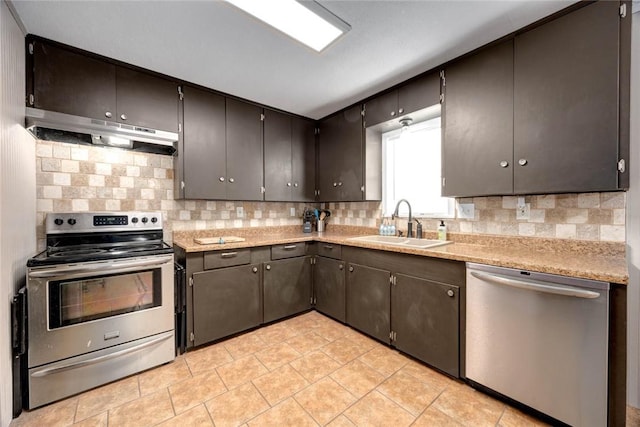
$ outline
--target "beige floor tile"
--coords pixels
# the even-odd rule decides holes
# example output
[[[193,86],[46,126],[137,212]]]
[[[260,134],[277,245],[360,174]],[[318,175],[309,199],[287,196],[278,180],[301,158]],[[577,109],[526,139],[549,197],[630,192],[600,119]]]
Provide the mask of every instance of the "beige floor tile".
[[[632,427],[640,426],[640,409],[628,405],[627,407],[626,414],[626,422],[627,426]]]
[[[140,397],[138,377],[134,376],[89,391],[79,396],[78,406],[76,412],[75,421],[77,422],[101,413],[107,410],[134,400]]]
[[[249,427],[254,427],[293,426],[300,427],[311,426],[318,426],[313,419],[293,398],[289,398],[281,403],[248,422]]]
[[[435,408],[429,406],[415,422],[412,427],[461,427],[462,425],[447,415]]]
[[[507,406],[503,414],[498,423],[498,427],[534,427],[547,426],[549,425],[535,418],[516,409]],[[626,423],[631,426],[634,424]]]
[[[385,379],[383,375],[373,369],[357,359],[342,367],[329,376],[357,397],[362,397],[379,385]]]
[[[322,347],[321,350],[334,359],[343,365],[357,358],[365,353],[367,350],[357,345],[350,340],[344,337],[342,337]]]
[[[329,323],[321,325],[314,329],[314,332],[327,340],[331,342],[337,339],[344,337],[347,332],[347,328],[345,326],[334,324]]]
[[[224,346],[220,343],[212,345],[187,353],[185,357],[188,366],[192,374],[195,374],[214,369],[224,364],[231,362],[233,359]]]
[[[306,333],[311,329],[318,327],[321,323],[324,316],[319,315],[315,312],[312,311],[286,320],[287,321],[281,322],[287,326],[302,333]]]
[[[275,344],[255,354],[258,359],[265,367],[271,371],[296,359],[300,358],[302,355],[291,346],[285,342],[280,342],[282,343]]]
[[[175,412],[179,414],[208,400],[227,391],[227,389],[220,378],[217,372],[214,370],[200,374],[169,387],[169,391]]]
[[[291,396],[309,384],[295,369],[288,365],[286,365],[252,381],[256,387],[269,403],[272,406],[285,399]]]
[[[23,411],[22,414],[11,422],[11,427],[35,426],[66,426],[74,423],[74,417],[79,400],[78,397],[72,397],[40,408],[29,411]]]
[[[307,331],[297,336],[287,340],[287,343],[297,351],[303,354],[308,353],[317,349],[329,343],[329,341],[314,332],[311,332]]]
[[[402,371],[398,371],[375,389],[392,400],[406,410],[415,416],[419,415],[439,396],[443,389],[434,388]]]
[[[269,346],[254,332],[247,333],[231,339],[222,343],[224,346],[234,359],[238,359],[255,353]]]
[[[217,368],[217,371],[227,388],[230,389],[242,384],[269,372],[258,360],[255,356],[248,356]]]
[[[226,427],[237,426],[243,423],[269,409],[269,405],[251,382],[248,382],[230,391],[216,397],[207,402],[206,406],[214,421],[216,427]]]
[[[396,427],[409,426],[416,418],[392,401],[376,391],[370,393],[348,409],[344,413],[352,422],[359,426],[392,426]]]
[[[186,363],[185,357],[180,356],[173,361],[173,362],[145,372],[139,375],[139,383],[141,395],[147,395],[176,383],[192,377],[191,372]]]
[[[362,348],[365,352],[377,347],[384,347],[384,345],[353,329],[346,327],[346,331],[344,337],[348,338],[352,342]]]
[[[404,372],[424,382],[433,387],[443,389],[452,384],[456,383],[456,381],[426,366],[411,360],[406,365],[402,367],[400,371]]]
[[[158,425],[158,427],[213,427],[214,425],[208,412],[203,403],[186,411]]]
[[[109,426],[125,426],[129,427],[154,425],[171,418],[175,415],[173,409],[169,395],[168,390],[165,389],[140,398],[109,410]]]
[[[289,363],[291,366],[306,379],[311,383],[313,383],[330,374],[342,366],[342,365],[337,362],[322,351],[315,351]]]
[[[386,377],[390,376],[408,363],[409,359],[401,354],[397,351],[387,347],[375,347],[375,348],[366,353],[358,359],[379,372]]]
[[[331,378],[327,377],[295,394],[294,398],[319,424],[324,425],[341,413],[357,400],[354,396]]]
[[[72,425],[75,427],[108,427],[108,412],[104,412],[94,416]]]
[[[341,415],[337,417],[326,426],[331,427],[357,427],[354,423],[349,420],[346,416],[342,415]]]
[[[433,409],[437,409],[463,425],[476,427],[487,426],[495,426],[502,415],[506,405],[491,398],[463,384],[458,384],[454,383],[448,387],[436,400],[432,405]]]
[[[260,329],[256,331],[256,335],[267,344],[271,345],[285,341],[299,335],[299,332],[281,323],[276,323]]]

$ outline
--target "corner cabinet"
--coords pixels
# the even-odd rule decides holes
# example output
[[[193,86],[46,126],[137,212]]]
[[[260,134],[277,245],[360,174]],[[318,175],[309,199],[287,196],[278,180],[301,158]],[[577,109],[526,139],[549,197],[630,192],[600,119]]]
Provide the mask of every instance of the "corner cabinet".
[[[346,291],[345,262],[341,260],[341,245],[330,244],[319,242],[317,250],[317,255],[314,260],[313,277],[313,288],[315,309],[320,312],[342,322],[346,322]]]

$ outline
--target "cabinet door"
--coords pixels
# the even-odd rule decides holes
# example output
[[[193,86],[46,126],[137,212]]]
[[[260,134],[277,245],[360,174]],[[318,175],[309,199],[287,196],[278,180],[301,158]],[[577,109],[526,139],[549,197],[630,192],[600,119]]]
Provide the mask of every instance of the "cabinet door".
[[[443,196],[470,196],[511,194],[513,190],[513,42],[510,40],[487,49],[453,64],[445,70],[446,83],[442,117],[443,129]]]
[[[376,97],[366,102],[365,107],[365,126],[368,127],[376,125],[397,118],[398,114],[398,91],[395,90]]]
[[[205,271],[193,274],[193,303],[194,345],[197,346],[260,325],[262,318],[260,292],[260,277],[258,265],[246,265],[244,266]]]
[[[186,199],[224,199],[226,195],[226,181],[220,181],[221,176],[224,180],[226,173],[225,100],[223,96],[191,87],[184,87],[184,127],[183,131],[184,145],[183,153],[184,177],[185,186],[184,193]]]
[[[316,154],[315,131],[315,123],[312,121],[294,117],[292,120],[292,144],[291,148],[292,158],[292,179],[293,183],[292,194],[292,201],[315,201],[316,179]]]
[[[304,311],[310,308],[311,304],[311,269],[310,256],[268,262],[264,264],[263,298],[264,302],[264,322],[266,323]]]
[[[382,270],[361,265],[350,263],[348,267],[347,280],[347,292],[346,313],[347,323],[357,329],[385,343],[389,343],[390,323],[390,271]]]
[[[264,178],[265,188],[265,200],[274,201],[290,201],[292,197],[292,121],[291,116],[281,113],[269,110],[265,110],[264,131],[264,160],[265,174]]]
[[[263,170],[263,144],[262,133],[261,108],[251,104],[227,98],[226,105],[227,177],[227,199],[232,200],[262,200]]]
[[[346,314],[345,299],[346,295],[345,282],[345,264],[343,261],[321,257],[316,257],[313,277],[315,301],[315,308],[320,312],[328,315],[342,322],[346,322]]]
[[[434,72],[420,77],[398,88],[398,114],[402,116],[440,103],[440,78],[439,74]]]
[[[392,328],[395,333],[395,343],[396,348],[445,372],[455,377],[459,376],[459,287],[399,274],[396,274],[396,284],[392,288],[391,306],[392,320]]]
[[[514,191],[519,194],[616,190],[617,186],[618,138],[618,108],[619,2],[599,1],[515,37],[515,48],[514,175]]]
[[[117,66],[116,70],[117,106],[117,122],[124,123],[141,127],[174,132],[178,132],[178,115],[179,95],[177,90],[178,86],[175,82],[141,72]]]
[[[363,183],[363,131],[361,110],[360,106],[354,106],[328,118],[321,123],[319,139],[319,179],[320,199],[324,201],[355,201],[363,199],[362,187]]]
[[[116,121],[116,69],[114,65],[39,41],[34,41],[33,66],[33,83],[34,107],[36,108],[96,119]]]

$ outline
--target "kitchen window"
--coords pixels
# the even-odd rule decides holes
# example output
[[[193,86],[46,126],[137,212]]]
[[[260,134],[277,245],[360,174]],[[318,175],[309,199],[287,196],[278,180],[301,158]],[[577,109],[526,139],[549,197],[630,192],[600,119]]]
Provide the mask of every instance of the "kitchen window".
[[[405,199],[409,201],[412,207],[413,217],[443,218],[454,218],[454,198],[441,197],[441,120],[439,116],[404,128],[384,133],[382,137],[383,167],[383,191],[382,196],[384,216],[391,216],[399,199]],[[401,205],[399,215],[408,217],[408,210],[405,204]]]

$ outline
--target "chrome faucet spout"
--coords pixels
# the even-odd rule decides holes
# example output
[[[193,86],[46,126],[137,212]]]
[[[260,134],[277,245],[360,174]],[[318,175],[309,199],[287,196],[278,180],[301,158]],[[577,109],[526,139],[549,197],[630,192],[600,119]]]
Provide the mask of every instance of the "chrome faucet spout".
[[[411,238],[412,236],[413,238],[412,221],[412,209],[410,203],[405,199],[400,199],[397,203],[394,211],[392,215],[392,219],[395,219],[398,215],[400,204],[404,201],[408,207],[409,211],[408,221],[407,228],[407,237]]]

